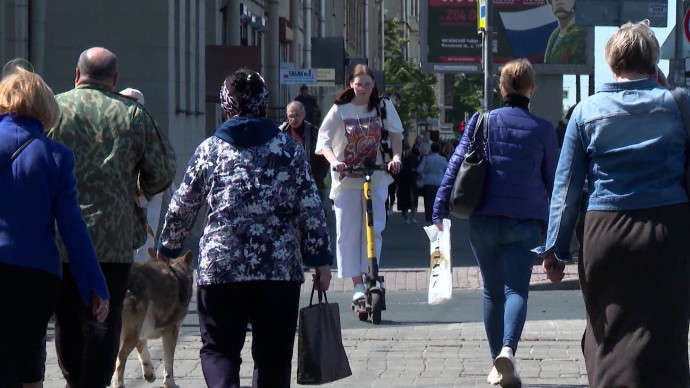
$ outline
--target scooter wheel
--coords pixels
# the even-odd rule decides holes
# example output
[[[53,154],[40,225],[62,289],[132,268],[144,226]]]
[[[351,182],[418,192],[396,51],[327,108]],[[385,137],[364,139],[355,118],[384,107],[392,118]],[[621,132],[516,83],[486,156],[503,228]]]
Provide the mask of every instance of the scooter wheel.
[[[367,321],[368,319],[368,314],[365,310],[365,312],[360,312],[358,313],[358,317],[360,321]]]
[[[376,325],[380,324],[381,320],[381,313],[383,306],[383,300],[381,292],[371,292],[370,297],[371,295],[371,318],[372,324]]]

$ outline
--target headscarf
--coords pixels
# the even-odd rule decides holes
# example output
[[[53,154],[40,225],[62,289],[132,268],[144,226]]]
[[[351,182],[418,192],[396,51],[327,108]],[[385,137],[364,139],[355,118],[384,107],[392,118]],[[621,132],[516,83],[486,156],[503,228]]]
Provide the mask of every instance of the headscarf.
[[[231,95],[225,81],[223,83],[220,90],[220,99],[221,107],[228,117],[232,117],[241,113],[244,113],[256,116],[260,116],[262,108],[266,106],[268,101],[268,91],[263,77],[257,72],[248,73],[247,80],[248,84],[254,76],[258,76],[260,81],[260,90],[258,94],[252,97],[247,101],[245,106],[240,106],[239,102]]]

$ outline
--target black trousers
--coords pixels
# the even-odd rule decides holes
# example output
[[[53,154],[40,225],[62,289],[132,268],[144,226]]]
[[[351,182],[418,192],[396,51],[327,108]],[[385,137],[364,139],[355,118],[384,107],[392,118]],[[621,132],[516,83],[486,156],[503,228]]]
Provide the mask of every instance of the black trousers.
[[[197,292],[197,307],[202,345],[200,352],[201,364],[206,383],[209,388],[240,388],[240,377],[241,351],[245,342],[247,322],[252,321],[252,355],[254,362],[254,386],[261,388],[273,388],[290,387],[293,351],[299,305],[300,283],[283,281],[251,281],[199,286]]]
[[[101,263],[101,267],[107,283],[110,295],[109,313],[104,323],[98,323],[91,313],[90,308],[86,308],[82,303],[68,264],[63,264],[63,275],[57,309],[55,315],[55,342],[59,365],[68,385],[72,388],[95,388],[108,386],[111,380],[119,347],[121,327],[121,316],[122,306],[128,285],[131,263]]]
[[[425,221],[430,224],[432,222],[433,208],[434,203],[435,199],[439,186],[437,185],[425,185],[422,189],[423,193],[425,214]]]
[[[48,322],[54,311],[60,281],[59,277],[44,271],[0,263],[0,294],[3,298],[2,307],[2,315],[0,319],[0,388],[20,387],[22,383],[33,383],[43,380],[45,371],[45,339]]]

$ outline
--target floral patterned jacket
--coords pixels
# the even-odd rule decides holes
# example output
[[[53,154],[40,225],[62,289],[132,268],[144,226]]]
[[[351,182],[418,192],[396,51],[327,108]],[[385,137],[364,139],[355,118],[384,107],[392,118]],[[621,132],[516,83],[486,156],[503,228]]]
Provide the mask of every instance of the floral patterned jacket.
[[[158,245],[160,252],[169,257],[178,256],[201,207],[205,202],[209,209],[203,234],[200,240],[200,252],[197,283],[201,285],[257,280],[304,281],[303,265],[313,266],[332,265],[332,257],[324,212],[302,146],[287,135],[280,132],[273,122],[260,118],[235,116],[224,122],[214,135],[200,144],[191,159],[184,177],[170,204]]]

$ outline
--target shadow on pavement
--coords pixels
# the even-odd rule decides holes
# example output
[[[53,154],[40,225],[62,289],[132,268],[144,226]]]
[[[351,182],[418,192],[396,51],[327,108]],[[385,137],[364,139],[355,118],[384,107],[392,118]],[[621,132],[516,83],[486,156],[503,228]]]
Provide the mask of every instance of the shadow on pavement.
[[[522,388],[546,388],[550,387],[567,388],[586,388],[589,386],[587,385],[579,385],[565,384],[567,385],[559,384],[524,384],[523,383]]]
[[[424,224],[424,218],[423,211],[417,214],[418,224],[406,224],[401,213],[396,211],[389,218],[385,229],[382,235],[383,242],[380,267],[384,269],[391,268],[429,268],[429,240],[423,228]],[[468,220],[451,219],[451,259],[453,267],[467,267],[477,265],[470,249],[468,237]]]

